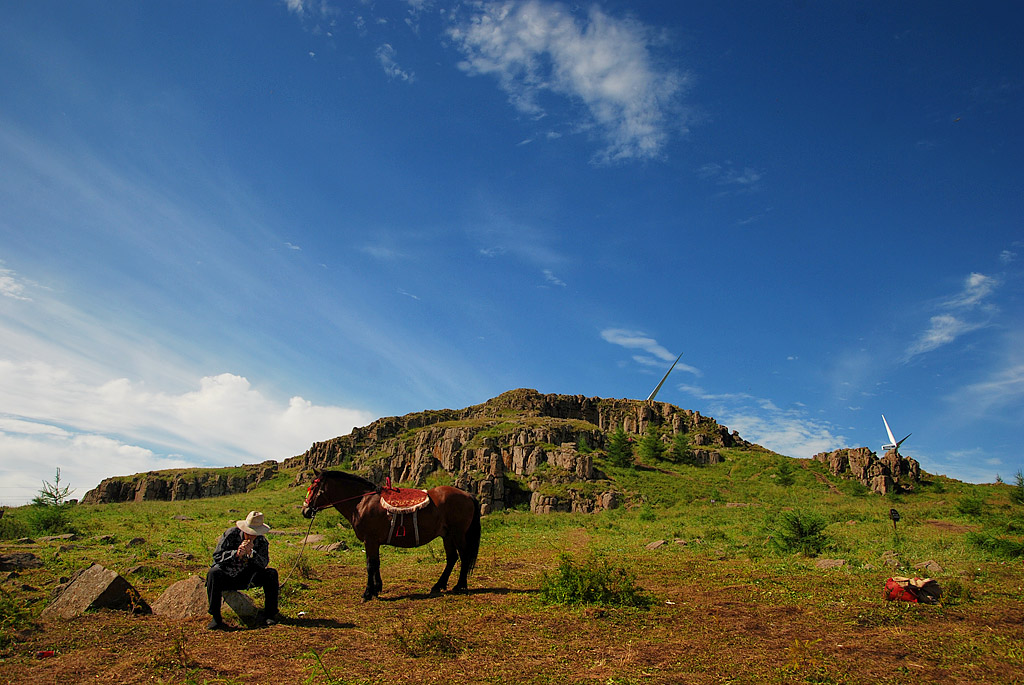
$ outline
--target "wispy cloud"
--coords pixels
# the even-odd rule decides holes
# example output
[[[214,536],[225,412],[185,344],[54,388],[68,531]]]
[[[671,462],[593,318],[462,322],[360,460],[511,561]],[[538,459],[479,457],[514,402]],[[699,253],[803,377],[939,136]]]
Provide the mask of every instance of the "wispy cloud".
[[[554,94],[584,106],[588,125],[598,128],[607,145],[598,158],[602,161],[655,158],[661,155],[673,129],[684,129],[679,98],[688,80],[683,73],[659,67],[651,51],[664,41],[659,33],[635,20],[612,17],[594,5],[582,19],[565,5],[531,0],[524,2],[486,2],[476,5],[474,14],[450,29],[449,36],[465,56],[460,66],[467,74],[494,76],[513,104],[522,113],[538,119],[548,113],[541,101],[546,94]]]
[[[677,359],[678,354],[673,354],[644,332],[626,329],[609,328],[601,331],[601,337],[607,342],[632,350],[640,350],[646,353],[645,355],[633,355],[633,360],[639,364],[653,368],[664,369]],[[687,372],[699,377],[703,373],[698,369],[684,363],[677,363],[675,369]]]
[[[965,280],[963,290],[937,305],[941,312],[930,318],[929,325],[907,349],[904,356],[904,361],[908,361],[916,356],[927,353],[951,343],[965,334],[988,325],[987,318],[978,315],[994,311],[994,307],[984,300],[992,294],[998,283],[994,278],[978,273],[972,273]]]
[[[389,78],[403,81],[410,83],[415,82],[415,74],[401,68],[396,61],[397,51],[389,44],[386,43],[379,46],[375,53],[378,61],[381,65]]]
[[[543,272],[544,277],[546,282],[549,284],[561,287],[566,287],[566,283],[559,279],[551,270],[545,269]]]
[[[792,409],[782,409],[770,400],[743,393],[713,394],[696,385],[679,385],[678,389],[708,403],[707,411],[714,416],[718,422],[738,432],[744,438],[784,455],[806,458],[823,451],[827,451],[846,446],[846,438],[838,434],[833,424],[808,417],[802,404]]]
[[[15,272],[2,266],[3,262],[0,262],[0,295],[17,300],[30,301],[30,298],[26,294],[26,285],[24,281],[19,278]]]

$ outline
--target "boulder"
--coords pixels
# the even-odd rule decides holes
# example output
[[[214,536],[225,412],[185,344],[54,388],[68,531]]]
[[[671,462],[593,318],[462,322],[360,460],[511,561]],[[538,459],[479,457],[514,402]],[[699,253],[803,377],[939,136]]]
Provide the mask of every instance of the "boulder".
[[[818,559],[815,563],[816,568],[824,570],[842,567],[846,564],[846,561],[842,559]]]
[[[29,552],[17,552],[0,555],[0,571],[13,571],[30,568],[36,568],[43,565],[42,560],[34,554]]]
[[[144,614],[150,613],[151,609],[134,587],[120,575],[98,564],[92,566],[76,575],[63,588],[58,588],[55,599],[41,612],[40,618],[49,620],[73,618],[91,609],[109,609]]]
[[[258,610],[254,602],[248,595],[243,592],[237,591],[227,591],[223,593],[223,606],[225,605],[233,611],[240,620],[248,621],[256,617]]]
[[[205,581],[201,576],[193,575],[188,578],[177,582],[168,587],[152,606],[153,613],[175,619],[185,619],[207,615],[208,603]]]

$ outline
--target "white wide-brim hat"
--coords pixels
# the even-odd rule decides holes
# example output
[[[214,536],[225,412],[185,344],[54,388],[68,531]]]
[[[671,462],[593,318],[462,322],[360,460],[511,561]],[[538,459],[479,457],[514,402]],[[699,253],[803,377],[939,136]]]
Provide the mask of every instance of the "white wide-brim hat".
[[[264,516],[262,512],[250,511],[245,520],[236,521],[236,526],[243,532],[259,536],[264,535],[271,530],[271,526],[264,524]]]

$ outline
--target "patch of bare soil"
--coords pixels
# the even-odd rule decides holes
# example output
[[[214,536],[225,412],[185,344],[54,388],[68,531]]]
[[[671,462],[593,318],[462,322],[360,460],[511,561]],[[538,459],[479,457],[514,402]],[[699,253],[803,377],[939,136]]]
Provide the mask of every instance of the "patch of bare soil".
[[[678,582],[667,572],[648,579],[660,603],[647,611],[603,608],[577,609],[544,606],[538,602],[532,576],[484,565],[468,594],[431,597],[425,592],[437,570],[430,564],[386,568],[383,598],[365,604],[359,601],[362,577],[354,568],[326,570],[316,596],[305,595],[290,604],[290,618],[270,628],[210,632],[202,619],[183,621],[102,611],[70,621],[46,623],[25,636],[14,655],[0,661],[0,682],[9,683],[409,683],[668,683],[775,682],[874,683],[1020,682],[1024,677],[1024,623],[1022,597],[1006,597],[1002,602],[950,607],[894,604],[852,596],[820,601],[825,589],[810,576],[802,587],[766,582],[717,583],[693,574]],[[55,650],[53,657],[35,658],[42,650]]]
[[[950,533],[959,534],[968,532],[981,530],[981,525],[969,525],[959,524],[944,520],[929,519],[924,521],[924,524],[930,527],[945,531]]]

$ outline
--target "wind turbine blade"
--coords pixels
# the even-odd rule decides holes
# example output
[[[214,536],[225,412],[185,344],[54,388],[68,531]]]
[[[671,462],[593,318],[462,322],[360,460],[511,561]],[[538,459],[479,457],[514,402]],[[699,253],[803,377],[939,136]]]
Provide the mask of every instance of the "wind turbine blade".
[[[910,437],[911,434],[909,434],[906,436],[898,442],[895,443],[896,447],[898,448],[906,439]]]
[[[890,444],[897,444],[894,436],[883,414],[882,417],[883,421],[889,438]]]
[[[655,388],[646,400],[653,401],[655,397],[681,357],[682,353],[681,353],[673,363],[668,371]]]

